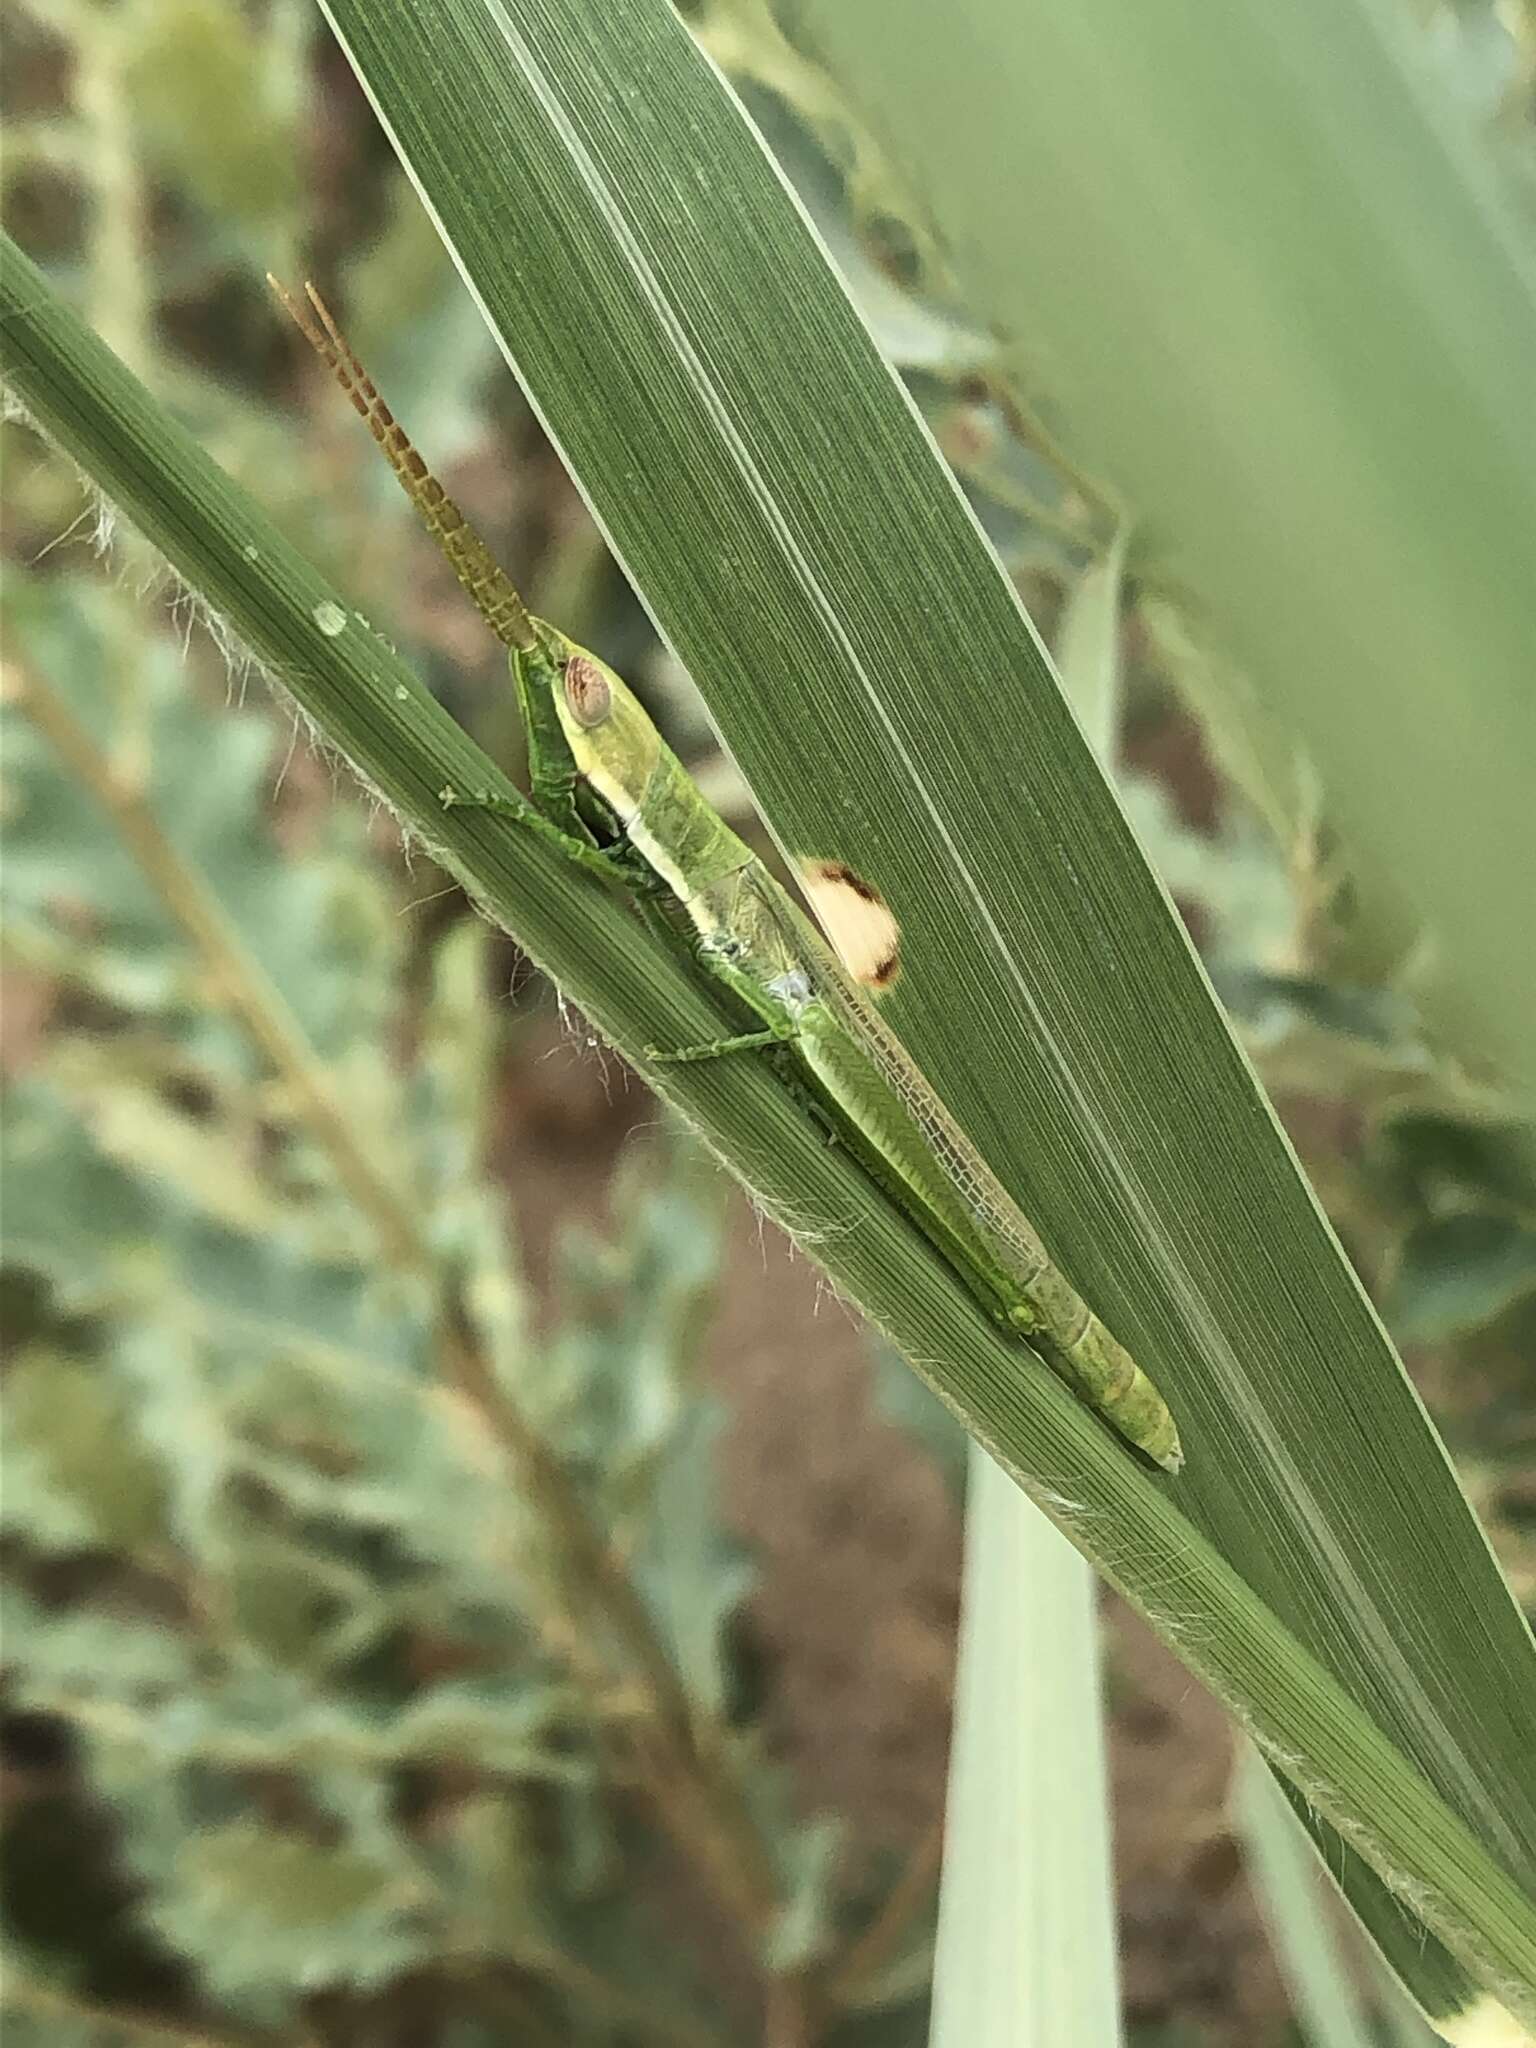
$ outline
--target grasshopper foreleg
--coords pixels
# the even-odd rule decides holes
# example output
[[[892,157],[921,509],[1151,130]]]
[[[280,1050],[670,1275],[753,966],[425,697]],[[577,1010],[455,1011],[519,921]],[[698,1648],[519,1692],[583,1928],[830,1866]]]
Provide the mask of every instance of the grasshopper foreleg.
[[[631,891],[638,885],[636,871],[618,855],[584,841],[544,815],[534,803],[519,793],[508,794],[488,791],[464,792],[447,785],[439,794],[443,808],[472,808],[510,819],[556,847],[566,858],[610,883]]]

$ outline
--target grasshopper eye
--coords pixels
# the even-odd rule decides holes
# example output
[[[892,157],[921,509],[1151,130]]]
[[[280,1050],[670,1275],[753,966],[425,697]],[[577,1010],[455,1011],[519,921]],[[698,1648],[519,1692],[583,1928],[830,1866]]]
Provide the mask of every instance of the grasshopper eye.
[[[575,654],[566,664],[564,671],[564,685],[567,702],[574,717],[583,728],[591,729],[603,723],[609,715],[612,704],[612,693],[607,678],[597,663],[585,654]]]

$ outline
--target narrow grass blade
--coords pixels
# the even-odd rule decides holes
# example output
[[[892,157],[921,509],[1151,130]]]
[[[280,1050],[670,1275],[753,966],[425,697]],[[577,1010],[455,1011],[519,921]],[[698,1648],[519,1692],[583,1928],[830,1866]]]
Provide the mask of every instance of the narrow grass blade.
[[[1283,1974],[1290,1989],[1301,2035],[1310,2048],[1372,2048],[1372,2036],[1344,1962],[1335,1929],[1329,1926],[1321,1870],[1314,1848],[1261,1759],[1247,1749],[1239,1766],[1236,1789],[1236,1817],[1247,1848],[1251,1872]]]
[[[984,1453],[973,1449],[967,1497],[966,1565],[930,2039],[934,2048],[1049,2048],[1066,2041],[1112,2045],[1119,2037],[1118,1992],[1093,1585],[1080,1559]]]

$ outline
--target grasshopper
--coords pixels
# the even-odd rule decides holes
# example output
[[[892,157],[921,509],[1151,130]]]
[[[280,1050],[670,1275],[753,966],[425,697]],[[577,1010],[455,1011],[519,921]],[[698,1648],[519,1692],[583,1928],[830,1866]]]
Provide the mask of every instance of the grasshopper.
[[[528,611],[513,585],[417,454],[312,286],[301,305],[272,280],[275,292],[352,401],[482,617],[506,647],[529,742],[531,800],[444,790],[443,802],[484,806],[539,834],[646,905],[671,904],[673,942],[684,937],[700,969],[735,998],[753,1027],[700,1045],[646,1049],[654,1062],[695,1061],[775,1049],[792,1061],[796,1082],[841,1144],[949,1263],[1003,1329],[1021,1338],[1128,1442],[1171,1473],[1184,1462],[1176,1424],[1152,1381],[1084,1301],[873,1005],[899,971],[899,927],[877,890],[843,862],[802,861],[799,877],[819,927],[710,804],[626,683],[607,664]]]

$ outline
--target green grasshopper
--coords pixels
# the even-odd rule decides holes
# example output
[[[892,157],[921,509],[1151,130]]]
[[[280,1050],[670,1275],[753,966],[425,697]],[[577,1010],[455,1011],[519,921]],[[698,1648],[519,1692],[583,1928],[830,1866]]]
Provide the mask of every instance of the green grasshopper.
[[[797,1084],[835,1137],[963,1278],[999,1325],[1027,1343],[1129,1442],[1172,1473],[1183,1466],[1178,1428],[1154,1384],[1084,1302],[866,996],[889,986],[899,968],[898,925],[875,889],[839,861],[805,861],[800,876],[826,937],[705,798],[628,686],[602,661],[529,612],[502,570],[424,465],[312,287],[303,307],[271,280],[282,302],[346,391],[484,619],[506,646],[529,741],[532,800],[444,790],[443,801],[498,810],[627,891],[642,907],[670,904],[673,942],[683,928],[700,968],[735,997],[755,1027],[706,1044],[646,1051],[652,1061],[693,1061],[776,1048],[790,1059]]]

